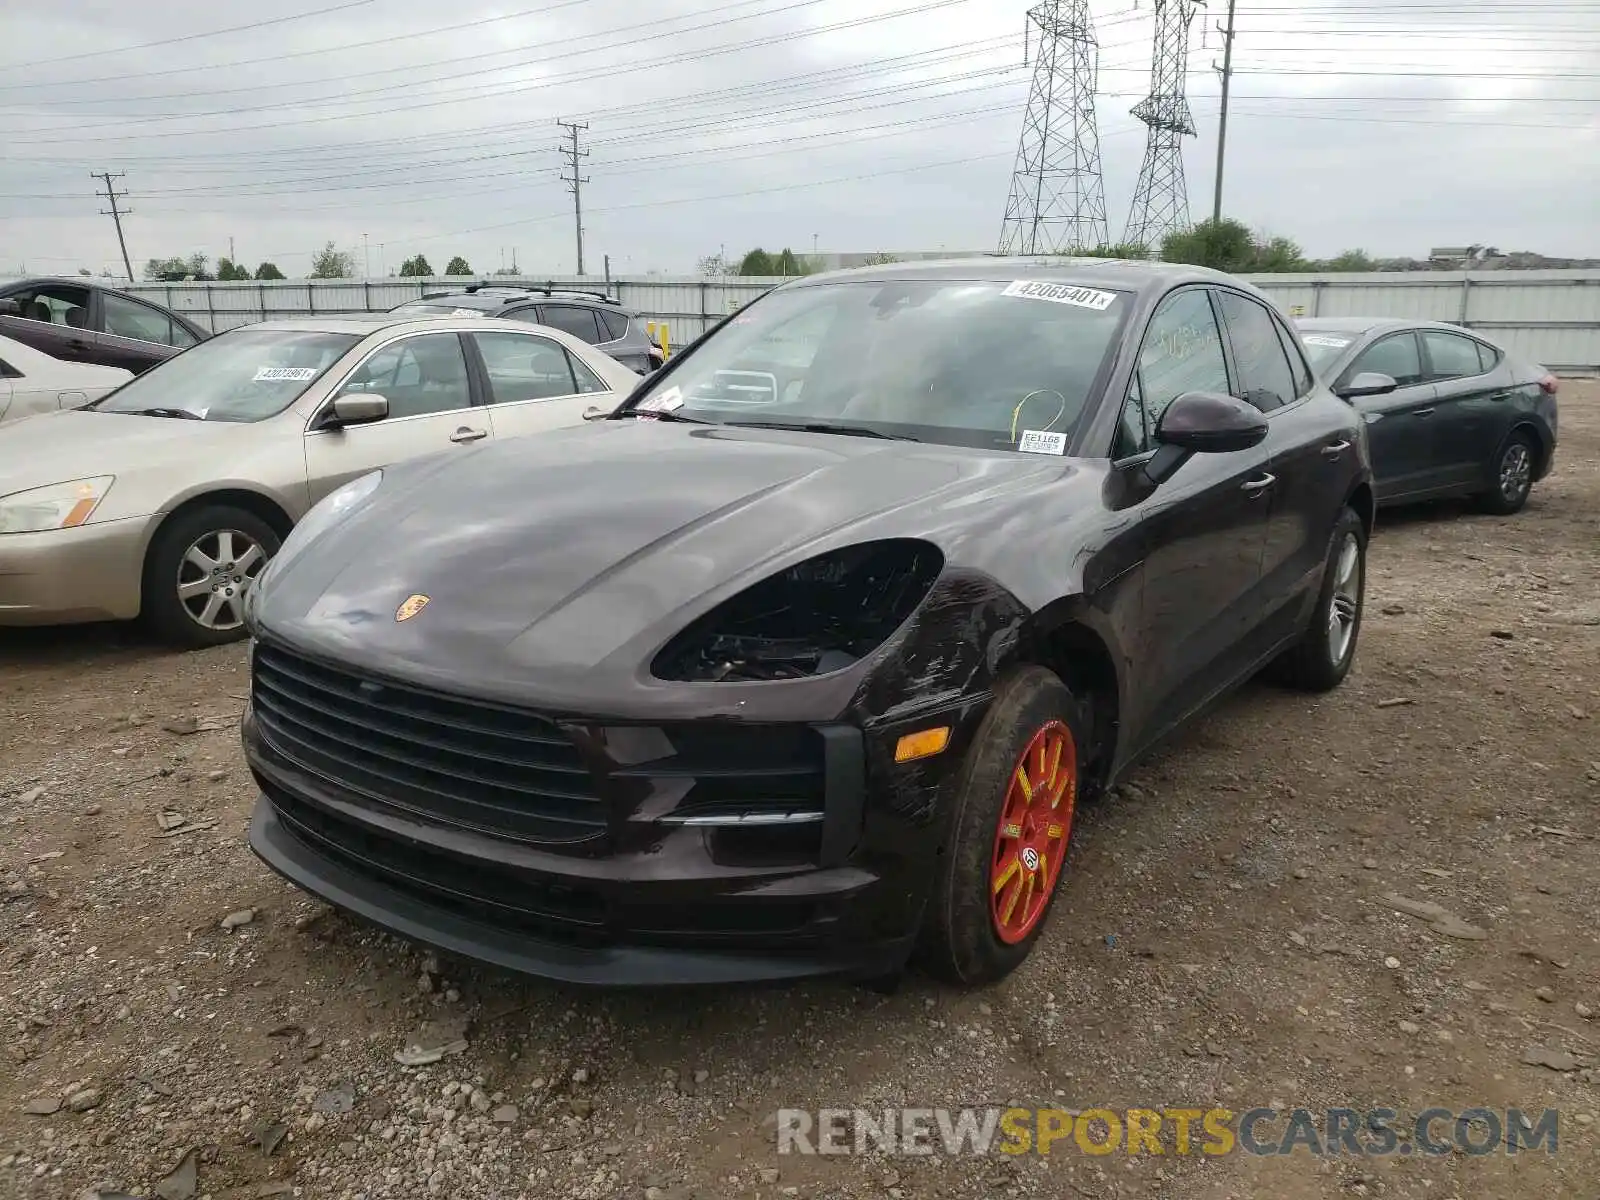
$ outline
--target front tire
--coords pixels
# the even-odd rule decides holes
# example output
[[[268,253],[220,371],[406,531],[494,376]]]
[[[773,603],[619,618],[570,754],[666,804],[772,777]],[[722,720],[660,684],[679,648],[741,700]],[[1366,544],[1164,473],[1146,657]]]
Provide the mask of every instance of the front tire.
[[[1491,487],[1477,497],[1479,505],[1484,511],[1496,515],[1511,515],[1521,510],[1529,499],[1537,457],[1537,447],[1530,435],[1522,431],[1515,431],[1508,437],[1490,467]]]
[[[1321,591],[1310,624],[1300,640],[1277,661],[1275,674],[1284,684],[1301,690],[1319,692],[1334,689],[1345,679],[1353,663],[1363,614],[1367,535],[1358,513],[1347,507],[1342,511],[1334,529]]]
[[[147,553],[144,571],[142,614],[159,638],[181,648],[200,648],[233,642],[247,636],[243,621],[244,595],[282,543],[278,533],[255,513],[228,505],[208,505],[173,517],[159,530]]]
[[[1074,829],[1088,724],[1083,706],[1052,672],[1032,665],[1004,680],[955,778],[955,804],[950,833],[924,919],[918,950],[919,965],[939,979],[967,986],[996,982],[1023,963],[1040,935],[1059,888]]]

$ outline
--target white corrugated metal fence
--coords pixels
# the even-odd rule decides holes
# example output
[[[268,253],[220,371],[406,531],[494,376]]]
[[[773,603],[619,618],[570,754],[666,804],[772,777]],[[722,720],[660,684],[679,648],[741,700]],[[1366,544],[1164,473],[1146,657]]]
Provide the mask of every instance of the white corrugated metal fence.
[[[1439,320],[1474,328],[1551,369],[1574,373],[1600,373],[1600,271],[1523,271],[1281,275],[1248,276],[1293,316],[1374,316]],[[384,311],[429,292],[463,284],[463,279],[392,279],[364,280],[307,280],[262,282],[140,283],[126,289],[166,304],[218,332],[265,319],[324,313]],[[642,276],[612,279],[609,291],[626,306],[667,327],[673,346],[692,340],[712,324],[784,280],[779,279]],[[495,280],[500,283],[602,290],[601,279],[569,277]]]

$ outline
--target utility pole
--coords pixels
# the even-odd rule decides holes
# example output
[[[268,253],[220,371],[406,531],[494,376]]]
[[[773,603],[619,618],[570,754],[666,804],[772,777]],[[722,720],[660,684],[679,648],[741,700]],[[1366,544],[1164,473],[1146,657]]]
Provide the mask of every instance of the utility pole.
[[[582,208],[581,210],[581,186],[589,181],[589,177],[580,175],[580,162],[589,156],[589,151],[580,149],[580,134],[587,131],[589,127],[586,123],[569,122],[557,119],[558,126],[566,130],[570,138],[571,145],[557,147],[571,171],[570,178],[564,171],[561,177],[574,195],[577,271],[578,276],[584,275]]]
[[[363,239],[364,271],[364,279],[371,279],[368,233],[363,232]]]
[[[113,187],[113,180],[125,177],[125,173],[112,174],[108,172],[96,173],[91,172],[91,177],[104,181],[105,191],[104,195],[111,207],[107,210],[101,210],[101,215],[109,215],[113,217],[128,279],[132,283],[134,278],[121,224],[121,217],[132,212],[132,209],[119,209],[118,200],[127,196],[127,192],[116,192]]]
[[[1213,226],[1221,220],[1226,137],[1232,67],[1232,53],[1235,34],[1235,0],[1229,0],[1226,27],[1218,26],[1218,31],[1224,35],[1223,63],[1219,71],[1221,78],[1221,106],[1214,187],[1214,199],[1212,216]]]

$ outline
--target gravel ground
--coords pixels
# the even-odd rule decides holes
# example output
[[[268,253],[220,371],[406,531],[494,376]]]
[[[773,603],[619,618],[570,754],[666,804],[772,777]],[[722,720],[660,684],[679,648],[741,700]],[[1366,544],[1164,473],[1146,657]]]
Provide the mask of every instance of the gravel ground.
[[[0,1197],[201,1197],[1003,1197],[1599,1197],[1600,885],[1600,384],[1566,384],[1559,466],[1519,517],[1495,520],[1449,504],[1385,515],[1371,551],[1368,616],[1355,673],[1337,694],[1310,699],[1253,685],[1194,727],[1086,818],[1060,903],[1031,962],[998,988],[962,995],[913,976],[892,996],[829,982],[784,989],[650,995],[574,993],[444,960],[329,912],[268,874],[243,845],[253,795],[233,731],[248,684],[240,648],[173,656],[118,628],[5,635],[0,651]],[[1009,1104],[1070,1107],[1391,1107],[1407,1118],[1430,1106],[1560,1109],[1560,1152],[1391,1158],[1091,1156],[1060,1146],[1050,1157],[812,1158],[776,1154],[770,1116],[780,1107]],[[409,1041],[467,1042],[422,1068],[394,1060]],[[1392,896],[1438,905],[1480,938],[1394,909]]]

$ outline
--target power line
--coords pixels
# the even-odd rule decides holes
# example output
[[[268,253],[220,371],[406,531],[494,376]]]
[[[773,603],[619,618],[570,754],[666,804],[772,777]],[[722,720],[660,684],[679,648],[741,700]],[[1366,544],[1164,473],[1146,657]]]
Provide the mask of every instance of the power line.
[[[375,0],[347,0],[347,2],[317,10],[259,21],[244,25],[186,35],[107,50],[91,51],[48,59],[36,59],[0,65],[5,70],[16,70],[109,55],[172,45],[234,33],[264,28],[368,5]]]
[[[667,67],[727,54],[744,54],[754,48],[779,44],[908,16],[914,16],[968,2],[964,0],[930,0],[912,7],[761,38],[749,38],[685,55],[665,56],[657,52],[647,59],[598,70],[586,69],[493,90],[484,90],[481,67],[423,82],[443,82],[458,78],[474,78],[461,95],[406,105],[370,99],[378,94],[415,87],[415,81],[347,94],[362,103],[378,103],[380,107],[367,112],[336,112],[329,115],[268,122],[222,130],[174,130],[76,139],[79,143],[122,142],[159,138],[213,136],[223,133],[236,137],[239,133],[380,116],[510,96],[575,81],[587,81]],[[334,96],[315,99],[188,113],[175,113],[135,119],[132,124],[242,115],[273,109],[311,107],[338,100]],[[575,55],[660,41],[652,35],[593,49],[524,60],[496,70],[566,59]],[[12,145],[47,144],[58,139],[51,137],[13,140]],[[787,8],[805,7],[825,0],[798,0]]]
[[[775,8],[724,18],[676,30],[658,30],[653,24],[651,35],[579,50],[567,49],[496,66],[487,65],[486,59],[524,52],[522,47],[436,59],[421,66],[409,65],[340,74],[339,84],[385,76],[406,75],[399,83],[355,90],[344,88],[330,94],[256,105],[249,108],[190,112],[133,114],[130,121],[178,120],[191,116],[225,115],[276,108],[314,106],[320,103],[413,90],[422,85],[469,78],[479,79],[488,74],[649,42],[658,44],[664,36],[703,31],[766,16],[772,16],[815,6],[827,0],[792,0]],[[331,82],[325,78],[264,85],[258,82],[243,86],[126,97],[92,97],[51,101],[54,108],[76,105],[143,103],[147,101],[197,99],[236,95],[259,95],[266,88],[284,89]],[[615,31],[607,29],[540,41],[541,50],[608,37]],[[733,0],[717,7],[702,10],[689,16],[709,16],[768,0]],[[435,76],[418,76],[419,69],[428,71],[460,64],[473,64],[472,69]],[[685,17],[667,17],[662,21],[677,21]]]
[[[558,3],[410,33],[284,52],[260,57],[216,63],[195,63],[173,68],[70,80],[32,81],[20,83],[0,83],[0,92],[40,88],[74,88],[87,85],[180,75],[191,76],[195,73],[286,61],[332,53],[347,54],[351,51],[468,29],[529,16],[542,16],[561,9],[589,3],[591,0],[562,0]]]
[[[114,189],[113,180],[124,178],[126,173],[91,173],[91,177],[102,180],[105,187],[104,195],[110,206],[109,210],[101,210],[102,215],[112,215],[129,281],[134,278],[122,228],[121,218],[125,211],[131,213],[131,209],[119,210],[118,200],[127,196],[127,191],[119,192]]]
[[[581,193],[582,184],[589,182],[589,177],[580,175],[581,161],[589,157],[590,151],[580,149],[580,135],[588,130],[588,125],[557,119],[557,125],[567,131],[570,138],[570,146],[557,146],[558,151],[571,171],[570,177],[563,171],[561,177],[572,193],[574,200],[577,275],[582,276],[584,271],[583,233]]]

